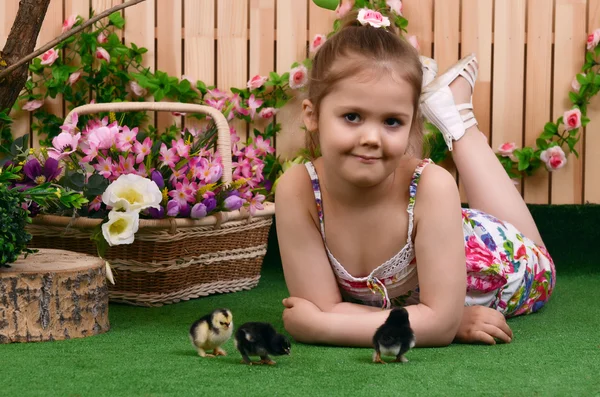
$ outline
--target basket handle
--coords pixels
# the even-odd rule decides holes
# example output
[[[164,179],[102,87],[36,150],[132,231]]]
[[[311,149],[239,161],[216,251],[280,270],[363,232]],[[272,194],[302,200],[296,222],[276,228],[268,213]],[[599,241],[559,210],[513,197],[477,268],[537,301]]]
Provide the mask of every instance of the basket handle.
[[[88,104],[77,107],[70,111],[63,122],[70,125],[73,113],[80,115],[102,112],[146,111],[163,111],[193,113],[201,113],[209,115],[214,121],[218,131],[217,144],[217,150],[221,157],[223,166],[223,181],[228,186],[232,181],[232,165],[230,128],[224,115],[214,108],[204,105],[173,102],[114,102],[112,103],[104,103]]]

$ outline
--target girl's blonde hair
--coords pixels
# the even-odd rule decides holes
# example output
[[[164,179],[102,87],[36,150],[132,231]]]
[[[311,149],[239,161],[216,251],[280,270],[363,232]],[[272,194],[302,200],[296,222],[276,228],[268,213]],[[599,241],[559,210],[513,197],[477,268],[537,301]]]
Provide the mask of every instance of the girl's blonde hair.
[[[423,74],[418,52],[410,43],[401,36],[393,25],[386,28],[375,28],[368,25],[362,26],[357,20],[358,11],[354,10],[345,16],[339,30],[324,42],[313,57],[308,86],[308,99],[312,102],[314,115],[318,120],[321,101],[334,87],[339,81],[363,72],[377,70],[398,71],[404,80],[410,84],[412,88],[414,110],[407,152],[415,154],[422,145],[423,131],[423,123],[421,114],[419,110],[419,99],[421,92]],[[306,145],[312,158],[317,157],[319,142],[319,131],[306,131]],[[347,62],[339,62],[346,57]]]

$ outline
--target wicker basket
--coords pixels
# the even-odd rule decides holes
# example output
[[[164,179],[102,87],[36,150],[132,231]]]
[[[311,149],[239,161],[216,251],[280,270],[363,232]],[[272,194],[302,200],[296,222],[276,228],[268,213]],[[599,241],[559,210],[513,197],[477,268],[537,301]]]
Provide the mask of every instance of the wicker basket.
[[[251,218],[245,209],[229,212],[223,212],[197,220],[176,218],[156,220],[141,219],[133,244],[109,247],[105,255],[114,272],[115,285],[109,285],[111,301],[143,306],[159,306],[217,293],[223,293],[251,289],[258,284],[274,210],[274,203],[264,203],[264,209],[258,211]],[[90,239],[93,229],[103,220],[97,219],[41,215],[34,218],[28,229],[33,237],[30,247],[62,249],[98,255],[95,245]],[[212,117],[218,129],[217,149],[221,155],[223,163],[223,180],[226,184],[232,181],[231,145],[229,127],[223,115],[215,109],[200,105],[177,103],[165,103],[124,102],[86,105],[72,110],[64,122],[69,122],[73,113],[86,114],[101,112],[146,111],[173,111],[191,113],[205,113]]]

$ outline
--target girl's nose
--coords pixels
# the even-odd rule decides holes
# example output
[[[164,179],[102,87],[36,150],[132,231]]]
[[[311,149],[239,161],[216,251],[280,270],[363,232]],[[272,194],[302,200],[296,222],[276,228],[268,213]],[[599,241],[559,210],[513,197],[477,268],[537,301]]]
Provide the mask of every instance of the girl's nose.
[[[379,127],[372,125],[364,125],[364,126],[361,132],[359,143],[362,146],[378,146],[381,144]]]

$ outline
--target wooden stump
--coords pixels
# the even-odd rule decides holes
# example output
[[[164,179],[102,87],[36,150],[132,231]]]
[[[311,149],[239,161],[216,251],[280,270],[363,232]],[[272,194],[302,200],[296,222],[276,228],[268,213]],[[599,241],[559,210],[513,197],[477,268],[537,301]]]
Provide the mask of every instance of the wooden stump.
[[[109,294],[107,285],[104,261],[99,258],[84,254],[54,249],[39,249],[39,253],[31,254],[25,259],[20,259],[8,268],[0,268],[0,343],[46,341],[85,337],[107,332],[110,327],[108,315]]]

